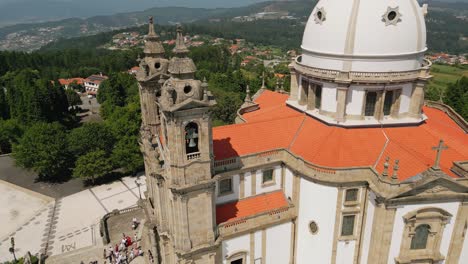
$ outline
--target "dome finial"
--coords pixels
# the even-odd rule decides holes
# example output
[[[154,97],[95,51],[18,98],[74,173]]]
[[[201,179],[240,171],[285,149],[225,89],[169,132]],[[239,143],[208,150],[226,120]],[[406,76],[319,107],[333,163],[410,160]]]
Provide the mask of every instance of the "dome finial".
[[[265,82],[265,73],[263,70],[262,75],[262,84],[261,89],[266,89]]]
[[[247,85],[246,90],[246,96],[244,102],[251,102],[252,100],[250,94],[250,89],[249,85]]]
[[[179,23],[177,26],[177,30],[176,45],[173,51],[177,54],[184,55],[188,53],[189,51],[186,46],[184,40],[182,27]]]
[[[154,20],[153,16],[149,16],[149,27],[148,36],[157,36],[156,32],[155,34],[154,24]]]

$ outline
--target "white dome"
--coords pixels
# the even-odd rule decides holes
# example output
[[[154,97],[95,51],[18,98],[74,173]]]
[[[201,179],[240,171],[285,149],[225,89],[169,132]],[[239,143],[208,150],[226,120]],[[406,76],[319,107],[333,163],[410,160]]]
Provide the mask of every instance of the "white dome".
[[[416,0],[353,0],[320,0],[314,8],[305,28],[302,45],[303,52],[302,63],[311,67],[345,71],[385,72],[390,71],[406,71],[420,68],[426,48],[426,31],[424,17],[424,8],[420,7]]]

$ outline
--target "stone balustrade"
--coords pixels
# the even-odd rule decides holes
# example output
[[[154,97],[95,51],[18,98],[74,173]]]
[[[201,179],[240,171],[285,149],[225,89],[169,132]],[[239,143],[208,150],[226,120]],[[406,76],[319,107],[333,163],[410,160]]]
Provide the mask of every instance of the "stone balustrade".
[[[304,75],[320,79],[323,79],[333,81],[339,81],[371,83],[378,83],[399,82],[412,81],[421,78],[429,78],[429,69],[432,64],[427,60],[424,61],[420,69],[408,71],[390,72],[354,72],[356,71],[346,72],[311,67],[301,63],[301,58],[300,56],[293,62],[293,66],[296,71]]]

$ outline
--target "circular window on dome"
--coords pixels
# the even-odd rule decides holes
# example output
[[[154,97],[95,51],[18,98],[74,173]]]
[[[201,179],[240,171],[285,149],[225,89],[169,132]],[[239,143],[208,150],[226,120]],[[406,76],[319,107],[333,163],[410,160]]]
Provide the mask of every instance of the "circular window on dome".
[[[322,24],[326,19],[326,13],[323,7],[321,7],[317,9],[314,15],[314,19],[317,24]]]
[[[311,221],[309,224],[309,229],[311,233],[315,235],[316,234],[318,233],[318,226],[316,222],[315,221]]]
[[[399,22],[401,22],[401,18],[402,16],[400,12],[399,13],[399,8],[398,6],[393,8],[392,7],[388,7],[386,12],[382,16],[382,21],[387,25],[385,26],[391,25],[395,25]]]
[[[160,62],[156,62],[155,65],[155,67],[158,71],[161,67],[161,63]]]
[[[184,92],[185,94],[189,94],[192,90],[192,87],[191,86],[187,84],[187,85],[184,86]]]

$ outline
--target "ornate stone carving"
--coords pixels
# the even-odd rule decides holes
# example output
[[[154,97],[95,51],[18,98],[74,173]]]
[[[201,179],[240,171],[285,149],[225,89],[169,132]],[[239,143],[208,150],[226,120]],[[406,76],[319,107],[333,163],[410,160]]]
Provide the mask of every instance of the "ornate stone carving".
[[[386,12],[382,15],[382,21],[385,22],[386,26],[393,25],[397,25],[398,22],[402,22],[401,21],[402,14],[399,12],[399,8],[398,6],[393,8],[392,7],[388,7]]]

